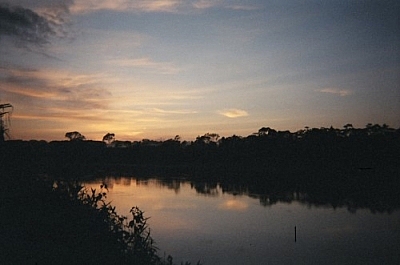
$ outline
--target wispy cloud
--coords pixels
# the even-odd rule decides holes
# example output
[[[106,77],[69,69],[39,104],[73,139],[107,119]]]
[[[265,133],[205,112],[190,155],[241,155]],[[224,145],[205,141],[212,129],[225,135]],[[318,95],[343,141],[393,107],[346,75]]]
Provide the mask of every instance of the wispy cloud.
[[[128,0],[101,0],[97,1],[89,0],[76,0],[70,8],[71,13],[84,13],[96,11],[101,10],[111,10],[127,12],[132,11],[157,12],[175,12],[182,1],[176,0],[134,0],[136,1]]]
[[[251,5],[239,4],[233,4],[229,1],[219,0],[197,0],[192,4],[194,8],[199,9],[207,9],[215,7],[219,7],[227,9],[238,10],[248,11],[255,10],[259,9],[259,7]]]
[[[228,1],[220,0],[197,0],[193,1],[171,0],[134,0],[136,1],[128,0],[75,0],[69,9],[71,13],[87,13],[102,10],[112,10],[120,12],[168,12],[172,13],[184,11],[190,9],[207,9],[215,7],[219,7],[236,10],[253,10],[258,9],[258,7],[240,4],[232,4]]]
[[[257,10],[260,8],[257,6],[246,5],[242,5],[236,4],[238,5],[230,5],[226,7],[233,10],[239,10],[248,11]]]
[[[338,95],[342,97],[351,95],[353,92],[349,90],[334,88],[325,88],[323,89],[317,90],[318,92],[332,94]]]
[[[219,111],[218,112],[218,113],[224,116],[231,118],[235,118],[248,116],[248,114],[245,110],[237,109],[227,109]]]
[[[205,9],[213,7],[220,4],[221,0],[198,0],[193,3],[193,7],[197,8],[198,9]]]
[[[197,111],[189,110],[166,110],[158,108],[153,108],[153,111],[157,113],[166,114],[193,114],[197,113]]]
[[[14,107],[12,136],[18,138],[42,138],[45,132],[47,139],[62,139],[66,131],[71,130],[76,130],[81,131],[85,134],[89,131],[96,131],[99,135],[96,139],[100,138],[110,126],[116,129],[115,116],[109,113],[108,109],[114,101],[110,92],[104,87],[109,81],[106,75],[98,74],[94,75],[78,74],[67,71],[57,71],[49,69],[39,69],[19,68],[14,66],[9,69],[0,67],[0,95],[2,100],[12,103]]]
[[[58,122],[62,121],[64,122],[81,120],[79,121],[86,121],[86,122],[90,121],[100,122],[98,121],[107,122],[112,122],[114,119],[111,117],[107,117],[103,115],[99,115],[99,113],[90,113],[90,114],[80,111],[82,110],[70,111],[65,111],[63,108],[62,112],[57,112],[46,109],[46,113],[44,116],[43,114],[27,113],[17,114],[13,115],[13,119],[20,120],[30,120],[28,121],[37,120],[42,120],[54,122]]]
[[[162,74],[175,74],[181,71],[178,67],[174,66],[174,64],[169,62],[157,62],[150,59],[151,58],[143,57],[145,58],[129,59],[120,59],[109,61],[113,64],[122,67],[134,67],[148,69],[155,72]]]
[[[17,104],[19,103],[21,107],[28,102],[33,106],[40,105],[45,102],[47,107],[56,106],[61,106],[65,109],[83,109],[104,108],[107,106],[109,97],[112,96],[110,92],[102,87],[102,82],[106,82],[107,77],[101,74],[91,75],[76,74],[68,72],[55,71],[40,69],[42,70],[20,68],[16,67],[10,67],[10,69],[0,68],[0,92]]]

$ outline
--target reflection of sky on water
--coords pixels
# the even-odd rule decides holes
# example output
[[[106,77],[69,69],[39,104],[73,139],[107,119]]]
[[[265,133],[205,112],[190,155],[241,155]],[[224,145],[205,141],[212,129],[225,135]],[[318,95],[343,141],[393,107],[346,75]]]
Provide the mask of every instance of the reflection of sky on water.
[[[259,200],[243,195],[234,195],[222,192],[219,187],[210,194],[199,194],[188,182],[174,182],[164,186],[160,181],[150,180],[143,182],[123,178],[116,181],[108,180],[110,191],[108,197],[117,208],[118,213],[127,215],[132,206],[139,206],[149,219],[152,236],[156,241],[162,257],[164,251],[174,257],[175,261],[188,260],[195,264],[200,259],[203,264],[349,264],[395,264],[399,261],[398,246],[400,242],[400,211],[389,214],[372,214],[367,210],[359,210],[354,214],[348,212],[346,208],[335,209],[323,207],[312,207],[298,202],[286,203],[279,202],[271,207],[261,207]],[[294,242],[294,226],[297,226],[297,243]],[[95,186],[100,184],[90,184]]]
[[[240,211],[244,211],[248,208],[248,204],[240,200],[234,199],[230,199],[226,200],[220,204],[219,205],[218,209],[227,210]]]

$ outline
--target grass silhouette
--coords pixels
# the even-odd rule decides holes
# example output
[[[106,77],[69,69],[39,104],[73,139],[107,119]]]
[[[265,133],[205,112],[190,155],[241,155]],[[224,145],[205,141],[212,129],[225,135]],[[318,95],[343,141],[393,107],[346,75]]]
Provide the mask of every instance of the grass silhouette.
[[[166,260],[157,256],[157,249],[151,236],[144,213],[137,207],[133,207],[130,212],[130,218],[118,214],[113,206],[105,201],[107,193],[107,186],[101,185],[98,191],[94,189],[89,190],[75,181],[46,181],[33,179],[21,183],[13,192],[2,193],[1,216],[0,258],[2,264],[126,264],[173,265],[173,259],[169,256]],[[13,178],[14,186],[17,182],[18,178]]]

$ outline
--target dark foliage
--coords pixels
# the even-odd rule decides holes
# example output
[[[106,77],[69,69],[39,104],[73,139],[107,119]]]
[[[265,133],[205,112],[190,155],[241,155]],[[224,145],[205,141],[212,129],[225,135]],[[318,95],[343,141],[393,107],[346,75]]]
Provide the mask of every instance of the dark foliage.
[[[288,131],[277,131],[268,127],[261,128],[258,132],[246,137],[235,136],[219,138],[218,134],[210,133],[198,137],[192,142],[181,142],[179,136],[162,142],[147,140],[130,143],[114,141],[112,146],[100,141],[54,141],[49,143],[42,141],[6,141],[0,145],[0,170],[13,176],[18,175],[32,176],[38,174],[56,176],[60,179],[69,179],[72,175],[82,180],[87,180],[108,174],[117,175],[132,175],[139,177],[161,176],[165,178],[186,178],[197,182],[218,183],[247,187],[255,194],[265,194],[268,198],[264,203],[274,201],[273,194],[292,193],[306,194],[307,203],[323,202],[332,206],[366,207],[374,211],[388,211],[399,206],[399,199],[396,192],[400,187],[400,164],[397,160],[400,156],[400,131],[385,125],[368,125],[361,129],[355,128],[350,124],[346,124],[343,129],[329,128],[307,128],[293,133]]]
[[[244,137],[234,136],[218,139],[219,135],[208,133],[198,138],[193,142],[180,142],[178,137],[161,142],[148,140],[127,144],[114,141],[114,148],[101,141],[54,141],[49,143],[42,141],[6,141],[0,145],[0,157],[3,169],[14,170],[20,168],[16,165],[23,165],[24,171],[31,170],[35,172],[75,175],[70,173],[94,172],[104,170],[129,171],[133,168],[148,168],[154,171],[160,170],[167,171],[172,167],[175,175],[177,169],[183,174],[198,175],[202,176],[209,175],[213,178],[223,178],[228,180],[234,178],[254,178],[280,180],[287,178],[294,179],[324,178],[319,175],[352,175],[360,170],[370,169],[382,173],[390,175],[399,174],[399,166],[397,162],[400,152],[400,129],[395,130],[386,125],[369,125],[362,129],[357,129],[348,124],[343,129],[327,128],[301,130],[294,133],[287,131],[279,131],[263,127],[257,133]]]
[[[2,217],[0,224],[0,258],[2,264],[127,264],[172,265],[172,256],[165,260],[159,257],[148,227],[144,213],[137,207],[133,207],[130,212],[131,218],[117,214],[115,207],[105,201],[107,186],[102,184],[98,192],[92,188],[89,192],[76,181],[59,181],[36,179],[23,180],[19,178],[15,178],[2,183],[8,187],[1,194],[2,202],[0,212]],[[18,185],[15,189],[10,189],[12,185]]]

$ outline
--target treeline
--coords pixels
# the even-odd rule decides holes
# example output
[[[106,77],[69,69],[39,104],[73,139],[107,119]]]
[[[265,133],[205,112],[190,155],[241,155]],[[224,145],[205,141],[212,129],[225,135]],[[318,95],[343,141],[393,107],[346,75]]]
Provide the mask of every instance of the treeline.
[[[399,174],[399,166],[397,161],[400,156],[400,129],[393,129],[386,125],[375,125],[369,124],[364,128],[354,128],[348,123],[343,129],[329,128],[306,128],[296,132],[278,131],[268,127],[263,127],[253,134],[246,137],[236,136],[218,138],[219,134],[209,133],[198,137],[193,141],[180,141],[179,136],[163,141],[144,140],[133,142],[119,142],[109,138],[105,141],[93,141],[72,137],[70,141],[7,141],[0,144],[0,169],[11,171],[20,170],[39,173],[54,173],[58,174],[83,172],[87,174],[105,170],[125,172],[143,170],[143,174],[167,174],[170,169],[171,174],[194,177],[231,178],[258,178],[283,181],[282,177],[292,180],[322,174],[327,174],[336,176],[370,170],[384,174]]]

